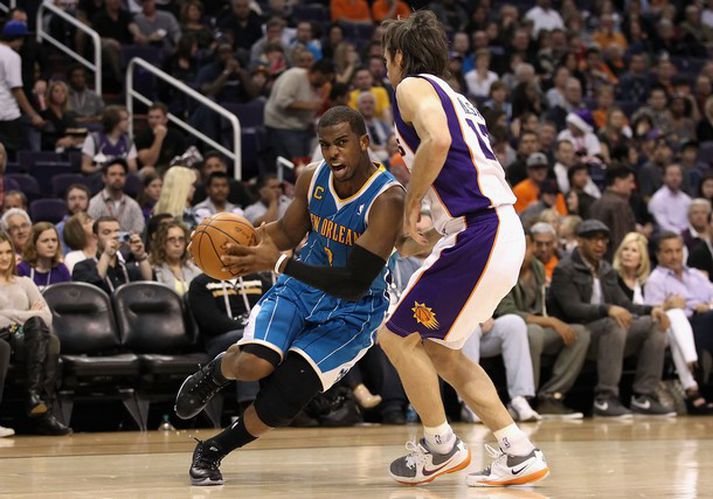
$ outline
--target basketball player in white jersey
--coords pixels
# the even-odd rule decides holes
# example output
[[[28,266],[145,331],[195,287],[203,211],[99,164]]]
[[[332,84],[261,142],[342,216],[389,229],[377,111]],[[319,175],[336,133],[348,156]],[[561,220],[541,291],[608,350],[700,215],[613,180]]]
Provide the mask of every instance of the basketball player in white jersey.
[[[476,324],[485,322],[517,281],[525,250],[524,232],[512,205],[516,199],[506,182],[504,172],[490,146],[485,121],[475,107],[443,81],[449,63],[446,35],[432,11],[417,11],[405,20],[385,20],[384,47],[388,76],[396,92],[394,107],[395,130],[411,177],[405,202],[404,234],[411,238],[410,244],[425,244],[433,234],[420,234],[416,229],[424,199],[430,204],[435,229],[440,238],[421,268],[412,276],[391,317],[379,331],[379,342],[397,369],[405,389],[424,426],[424,439],[406,444],[408,454],[392,462],[389,474],[398,482],[411,485],[429,482],[441,475],[465,469],[470,464],[470,451],[448,425],[440,394],[438,375],[448,382],[496,435],[500,450],[487,447],[495,460],[486,469],[466,476],[470,486],[499,486],[531,483],[545,478],[550,472],[543,455],[513,421],[486,373],[460,351]],[[401,253],[409,252],[407,243]]]

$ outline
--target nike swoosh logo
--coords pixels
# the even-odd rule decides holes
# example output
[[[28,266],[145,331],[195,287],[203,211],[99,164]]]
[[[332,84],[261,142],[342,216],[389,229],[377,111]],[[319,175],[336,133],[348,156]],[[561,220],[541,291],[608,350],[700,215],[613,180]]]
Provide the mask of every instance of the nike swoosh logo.
[[[444,468],[449,465],[455,455],[454,453],[454,456],[452,456],[444,463],[438,467],[433,469],[429,469],[425,465],[422,472],[425,477],[430,476],[435,473],[436,473]]]
[[[518,470],[513,469],[512,472],[513,475],[516,475],[520,473],[528,467],[528,465],[525,465]]]
[[[605,411],[608,409],[608,402],[600,403],[595,402],[595,406],[598,410]]]
[[[636,405],[641,408],[646,410],[650,409],[651,405],[650,401],[646,399],[645,403],[640,403],[636,402]]]

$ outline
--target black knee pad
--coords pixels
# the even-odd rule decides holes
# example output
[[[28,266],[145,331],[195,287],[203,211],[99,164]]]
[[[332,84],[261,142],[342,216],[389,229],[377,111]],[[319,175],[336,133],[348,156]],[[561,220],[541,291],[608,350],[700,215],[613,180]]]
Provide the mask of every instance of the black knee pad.
[[[240,347],[240,351],[251,354],[270,363],[276,368],[280,362],[280,354],[274,350],[263,345],[250,343],[252,344],[247,344]]]
[[[271,427],[279,427],[288,425],[307,404],[313,398],[322,390],[322,384],[317,374],[309,363],[301,356],[290,351],[284,362],[278,366],[263,389],[259,392],[254,404],[255,409],[261,421]]]

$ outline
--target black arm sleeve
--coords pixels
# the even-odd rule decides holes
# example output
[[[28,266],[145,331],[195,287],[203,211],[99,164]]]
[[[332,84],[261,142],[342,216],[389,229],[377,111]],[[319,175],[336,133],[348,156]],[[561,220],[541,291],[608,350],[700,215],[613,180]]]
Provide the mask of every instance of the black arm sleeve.
[[[381,271],[386,263],[384,259],[356,244],[351,253],[346,267],[330,267],[309,265],[293,259],[288,260],[283,273],[291,276],[307,284],[340,298],[352,301],[356,301],[363,297],[373,281]]]

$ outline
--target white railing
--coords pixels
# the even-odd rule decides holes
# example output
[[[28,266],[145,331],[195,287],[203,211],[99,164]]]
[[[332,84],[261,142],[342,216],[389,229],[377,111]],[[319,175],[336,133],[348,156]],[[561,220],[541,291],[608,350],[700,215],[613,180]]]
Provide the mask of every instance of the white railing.
[[[37,41],[41,42],[44,40],[50,43],[94,72],[94,89],[97,94],[102,95],[102,65],[101,38],[97,32],[85,24],[61,9],[51,3],[51,0],[45,0],[39,7],[37,13]],[[44,27],[43,16],[45,11],[48,11],[74,26],[85,33],[92,39],[94,47],[94,62],[90,61],[46,32]],[[15,0],[11,0],[11,5],[14,1]]]
[[[153,101],[135,90],[133,85],[135,65],[140,67],[206,106],[228,120],[232,126],[233,132],[233,151],[228,149],[175,115],[169,113],[168,119],[185,130],[222,153],[234,162],[234,177],[240,181],[242,177],[241,158],[241,127],[238,118],[232,113],[177,79],[141,58],[133,57],[129,63],[126,71],[126,105],[129,115],[130,136],[133,135],[133,99],[137,100],[148,106],[152,105]]]
[[[12,9],[16,7],[16,0],[9,0],[8,5],[5,5],[5,3],[0,3],[0,10],[6,13],[8,12]]]

